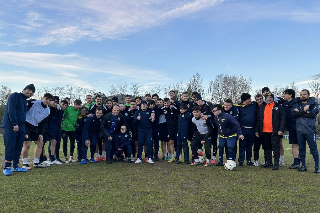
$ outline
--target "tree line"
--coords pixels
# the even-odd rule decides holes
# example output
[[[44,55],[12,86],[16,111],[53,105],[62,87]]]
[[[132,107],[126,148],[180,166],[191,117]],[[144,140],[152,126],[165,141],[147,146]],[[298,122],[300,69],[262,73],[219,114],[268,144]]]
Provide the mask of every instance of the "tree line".
[[[181,97],[181,94],[187,90],[191,98],[191,93],[195,91],[200,93],[203,97],[205,99],[214,103],[222,103],[225,99],[230,98],[235,103],[239,103],[241,94],[244,93],[250,93],[254,95],[261,93],[261,88],[268,85],[261,85],[261,87],[252,92],[252,79],[248,79],[241,75],[236,75],[220,74],[210,81],[207,87],[203,86],[203,80],[198,72],[196,73],[186,82],[181,81],[170,85],[156,86],[148,90],[140,86],[140,83],[131,83],[130,85],[126,82],[110,86],[107,93],[100,92],[96,90],[92,90],[80,87],[67,85],[66,86],[52,87],[36,87],[36,92],[32,98],[36,99],[40,99],[44,93],[50,93],[61,98],[69,97],[72,100],[79,99],[85,102],[85,97],[88,93],[94,96],[98,94],[102,96],[104,100],[111,97],[116,96],[119,98],[119,102],[124,102],[125,95],[129,94],[135,97],[139,96],[143,97],[146,93],[153,94],[157,94],[161,97],[167,97],[169,91],[174,90],[177,97]],[[1,85],[0,88],[0,115],[1,123],[8,96],[12,92],[9,87]],[[299,96],[299,87],[293,82],[283,86],[277,86],[269,89],[277,96],[282,96],[284,90],[289,88],[294,89]],[[320,92],[320,76],[316,76],[309,84],[310,91],[314,97],[319,98]]]

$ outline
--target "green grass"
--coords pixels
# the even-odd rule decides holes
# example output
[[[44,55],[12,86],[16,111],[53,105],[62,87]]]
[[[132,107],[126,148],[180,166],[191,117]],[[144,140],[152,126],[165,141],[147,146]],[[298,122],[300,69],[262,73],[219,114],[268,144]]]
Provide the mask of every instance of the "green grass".
[[[109,165],[102,163],[82,165],[72,164],[57,166],[41,169],[33,169],[26,173],[14,173],[11,177],[0,176],[0,212],[319,212],[320,199],[320,175],[314,174],[313,169],[314,165],[311,155],[307,153],[307,164],[309,171],[304,174],[287,168],[292,162],[290,146],[284,141],[286,149],[285,154],[286,166],[277,171],[255,167],[237,167],[236,171],[227,171],[222,167],[210,167],[169,164],[163,161],[157,162],[153,165],[145,164],[138,165],[125,163],[116,163]],[[2,160],[4,149],[2,139],[0,139],[0,151]]]

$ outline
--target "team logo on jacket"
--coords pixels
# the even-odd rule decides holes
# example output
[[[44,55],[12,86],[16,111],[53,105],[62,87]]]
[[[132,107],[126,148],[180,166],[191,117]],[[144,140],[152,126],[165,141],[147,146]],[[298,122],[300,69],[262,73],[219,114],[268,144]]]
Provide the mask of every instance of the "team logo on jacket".
[[[149,113],[150,112],[146,112],[147,116]]]
[[[225,119],[221,119],[222,122],[225,122]]]
[[[129,135],[125,135],[126,139],[128,136]]]
[[[274,110],[278,110],[278,107],[274,107]]]
[[[184,117],[184,115],[181,116]]]

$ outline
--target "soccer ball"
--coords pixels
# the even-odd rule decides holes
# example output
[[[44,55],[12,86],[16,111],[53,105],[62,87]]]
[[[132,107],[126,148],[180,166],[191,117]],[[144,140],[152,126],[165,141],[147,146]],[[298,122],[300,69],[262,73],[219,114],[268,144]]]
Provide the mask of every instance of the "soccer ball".
[[[228,161],[224,164],[224,168],[227,170],[231,170],[231,171],[235,169],[236,168],[236,164],[235,161],[231,160],[226,160]]]
[[[198,157],[200,163],[202,163],[200,164],[204,163],[204,158],[201,156]]]

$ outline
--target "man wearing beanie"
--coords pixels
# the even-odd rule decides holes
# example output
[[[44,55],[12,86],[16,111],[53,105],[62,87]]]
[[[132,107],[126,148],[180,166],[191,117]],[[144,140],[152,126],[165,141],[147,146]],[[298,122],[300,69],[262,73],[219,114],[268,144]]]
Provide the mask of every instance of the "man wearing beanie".
[[[257,105],[256,102],[252,102],[251,99],[251,95],[247,93],[243,93],[241,96],[241,104],[238,105],[239,115],[239,121],[244,138],[244,140],[239,140],[239,159],[238,157],[239,166],[243,166],[244,162],[244,160],[246,160],[248,166],[252,166],[254,165],[251,160],[252,156],[252,148],[254,143],[255,127],[254,129],[256,122],[256,109]]]
[[[27,101],[26,99],[31,97],[35,93],[35,88],[33,84],[30,84],[25,87],[21,93],[14,93],[9,96],[1,126],[4,130],[3,131],[4,142],[5,148],[5,163],[4,167],[3,174],[7,176],[11,175],[11,172],[25,172],[28,170],[22,168],[18,166],[19,162],[19,159],[25,136],[25,130],[26,132],[25,126],[27,107]],[[13,163],[13,168],[10,169],[12,161]]]
[[[285,112],[281,104],[274,102],[274,94],[268,93],[266,97],[266,105],[262,107],[259,112],[256,124],[256,133],[255,133],[257,137],[262,137],[263,144],[263,148],[265,152],[265,164],[262,165],[263,168],[273,167],[273,170],[279,170],[280,150],[280,137],[282,136],[285,129],[285,122],[286,117]],[[274,166],[272,163],[272,151],[274,156]]]

